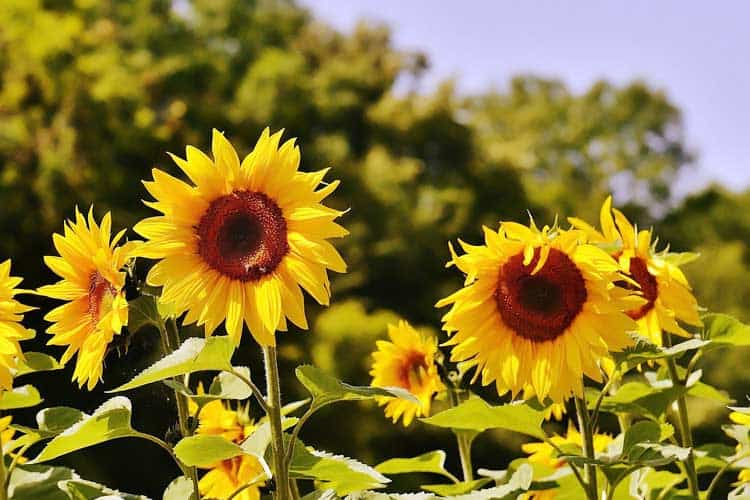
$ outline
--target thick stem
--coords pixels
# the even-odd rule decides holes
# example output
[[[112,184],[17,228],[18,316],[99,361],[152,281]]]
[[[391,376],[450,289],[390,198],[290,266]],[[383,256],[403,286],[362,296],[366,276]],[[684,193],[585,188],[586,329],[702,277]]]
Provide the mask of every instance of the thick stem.
[[[161,334],[163,350],[165,355],[169,355],[179,347],[180,341],[179,334],[176,323],[174,319],[168,319],[165,323],[163,319],[159,329]],[[189,419],[188,400],[186,396],[175,389],[175,396],[180,432],[182,437],[189,437],[192,433],[189,423]],[[191,480],[193,484],[194,494],[196,500],[200,499],[199,485],[197,471],[195,467],[187,467],[188,476]]]
[[[281,403],[280,384],[276,348],[272,346],[263,346],[267,388],[267,396],[268,418],[270,423],[272,436],[272,446],[276,491],[276,500],[290,500],[290,491],[288,473],[285,458],[281,417]]]
[[[683,391],[677,400],[678,410],[678,421],[680,432],[681,443],[684,448],[691,448],[685,463],[689,488],[692,495],[698,498],[699,494],[699,487],[693,452],[693,441],[688,417],[688,413],[685,395]],[[667,362],[668,371],[674,387],[684,386],[683,380],[681,381],[677,372],[676,365],[673,359],[669,358]]]
[[[8,480],[9,478],[6,471],[4,457],[3,448],[3,444],[0,436],[0,500],[8,500]]]
[[[593,438],[593,430],[590,425],[589,414],[587,409],[585,400],[575,396],[575,406],[578,417],[580,432],[582,437],[584,456],[590,460],[595,460],[595,454]],[[597,500],[598,496],[598,488],[597,483],[596,468],[593,463],[586,463],[584,466],[584,472],[587,494],[589,500]]]

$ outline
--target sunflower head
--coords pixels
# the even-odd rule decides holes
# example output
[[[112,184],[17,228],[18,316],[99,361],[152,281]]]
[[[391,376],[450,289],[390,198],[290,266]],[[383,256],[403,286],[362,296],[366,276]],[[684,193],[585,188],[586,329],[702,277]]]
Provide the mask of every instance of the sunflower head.
[[[13,373],[16,369],[18,360],[23,358],[23,353],[19,341],[33,338],[35,334],[33,330],[26,329],[21,323],[24,313],[34,308],[19,303],[14,297],[21,291],[16,288],[21,282],[22,278],[10,276],[11,264],[10,259],[0,264],[0,340],[5,348],[0,351],[0,389],[12,390]]]
[[[263,476],[265,469],[258,459],[249,455],[241,455],[213,464],[199,482],[200,493],[208,498],[226,499],[239,487]],[[214,400],[203,406],[199,411],[197,405],[191,404],[190,410],[193,415],[198,414],[198,423],[197,434],[221,436],[234,443],[240,444],[252,434],[256,428],[245,407],[241,407],[235,410],[228,407],[220,400]],[[264,486],[264,481],[258,481],[234,498],[242,500],[258,500],[260,496],[260,487]]]
[[[322,183],[326,170],[308,173],[299,171],[300,153],[292,138],[280,146],[281,132],[271,135],[266,128],[251,153],[240,162],[235,150],[222,134],[213,130],[212,159],[191,146],[187,146],[186,159],[171,156],[191,182],[179,180],[157,169],[153,169],[153,180],[144,184],[155,200],[146,204],[162,214],[139,222],[134,229],[149,240],[141,247],[140,255],[161,260],[148,272],[147,283],[162,287],[161,301],[172,306],[179,314],[187,312],[184,322],[204,326],[208,336],[223,322],[229,335],[239,342],[244,322],[260,345],[275,345],[275,331],[287,330],[287,319],[302,329],[307,328],[302,287],[321,304],[328,305],[330,290],[327,269],[343,273],[347,267],[328,239],[346,235],[347,231],[334,221],[343,213],[324,206],[321,201],[337,188],[338,182]]]
[[[92,206],[86,219],[76,208],[75,221],[65,221],[63,234],[53,234],[53,243],[60,256],[45,256],[45,263],[60,279],[56,284],[39,287],[38,294],[67,302],[46,314],[45,319],[53,323],[47,330],[53,336],[47,344],[68,346],[60,362],[65,363],[77,354],[77,358],[73,378],[81,387],[85,384],[90,391],[101,379],[107,347],[115,335],[119,334],[128,321],[128,305],[124,294],[125,274],[122,270],[135,249],[135,242],[130,242],[117,247],[126,230],[111,237],[111,214],[107,213],[99,225],[94,218]]]
[[[399,387],[407,390],[419,399],[419,404],[403,399],[386,397],[378,399],[379,405],[385,405],[385,414],[396,423],[400,417],[404,426],[408,426],[416,416],[425,416],[429,414],[433,396],[445,388],[437,371],[436,356],[438,354],[437,341],[433,336],[419,332],[405,321],[401,321],[396,325],[388,325],[389,341],[381,340],[376,343],[377,349],[373,354],[373,365],[370,373],[372,377],[371,385],[379,387]]]
[[[627,311],[628,315],[637,321],[639,333],[648,338],[657,345],[662,345],[662,332],[666,331],[677,335],[691,336],[679,323],[681,322],[696,326],[702,325],[698,312],[699,308],[686,277],[670,254],[666,250],[657,252],[652,230],[638,230],[620,210],[612,207],[612,199],[610,195],[604,202],[600,211],[600,231],[578,218],[569,218],[570,223],[575,227],[585,232],[591,240],[609,249],[612,256],[629,279],[620,281],[618,285],[639,292],[645,300],[643,304]]]
[[[623,349],[634,342],[627,332],[635,329],[635,323],[623,312],[641,303],[641,299],[613,284],[621,278],[618,266],[605,251],[587,243],[584,232],[546,227],[539,229],[532,223],[528,226],[506,222],[496,231],[484,228],[485,244],[477,246],[459,242],[465,253],[459,257],[450,245],[452,258],[447,265],[454,265],[466,275],[464,287],[437,303],[437,307],[452,306],[443,319],[444,329],[452,336],[446,344],[452,346],[451,359],[461,364],[462,369],[476,368],[475,379],[480,378],[483,384],[495,383],[500,394],[510,391],[514,394],[523,391],[526,397],[537,396],[541,402],[548,396],[554,402],[560,402],[572,395],[582,395],[582,375],[601,381],[599,361],[608,357],[610,351]]]

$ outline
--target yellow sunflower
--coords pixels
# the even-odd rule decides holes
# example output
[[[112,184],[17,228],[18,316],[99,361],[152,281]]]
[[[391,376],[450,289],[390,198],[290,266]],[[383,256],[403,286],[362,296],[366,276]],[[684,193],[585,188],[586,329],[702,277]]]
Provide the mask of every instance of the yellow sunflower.
[[[522,445],[522,450],[529,455],[528,461],[533,464],[537,464],[556,469],[563,467],[567,464],[564,459],[558,458],[556,450],[549,444],[545,442],[535,442]],[[551,443],[560,448],[572,445],[583,447],[583,440],[581,435],[571,424],[565,436],[555,435],[550,438]],[[593,440],[595,454],[603,453],[614,440],[611,436],[604,434],[595,434]],[[525,498],[536,500],[550,500],[556,497],[556,489],[549,489],[547,490],[541,490],[528,493]]]
[[[12,390],[13,375],[19,359],[23,359],[23,353],[19,344],[20,340],[26,340],[34,337],[34,331],[24,328],[22,324],[23,314],[33,308],[22,304],[14,298],[21,291],[16,288],[23,279],[10,276],[11,261],[7,260],[0,265],[0,388],[7,390]]]
[[[208,498],[226,499],[241,486],[264,476],[265,470],[262,465],[255,457],[247,455],[240,455],[220,462],[211,466],[209,471],[200,479],[199,484],[200,493]],[[255,426],[245,410],[241,409],[235,410],[225,407],[223,401],[216,400],[208,403],[202,408],[198,416],[199,425],[197,430],[197,434],[221,436],[230,441],[240,444],[255,430]],[[233,498],[237,500],[260,500],[260,488],[264,485],[264,481],[258,481]],[[197,413],[197,406],[191,401],[190,409],[192,414]]]
[[[140,255],[160,260],[146,277],[149,284],[163,287],[161,301],[174,307],[179,314],[188,311],[183,322],[204,325],[208,336],[224,321],[228,333],[239,343],[244,321],[260,345],[275,345],[275,330],[286,331],[288,319],[300,328],[307,329],[301,285],[320,304],[328,305],[331,290],[326,269],[344,273],[347,265],[327,239],[346,235],[347,231],[333,221],[343,213],[320,204],[339,185],[337,180],[317,189],[328,169],[310,173],[298,171],[300,152],[292,139],[279,146],[281,131],[271,136],[266,128],[251,153],[241,163],[232,145],[215,129],[212,142],[213,161],[196,148],[188,146],[185,160],[171,156],[193,183],[188,184],[157,169],[153,170],[153,181],[143,183],[156,200],[146,204],[164,214],[143,220],[134,227],[136,231],[150,240],[143,245]]]
[[[125,284],[125,274],[122,270],[135,248],[135,242],[130,242],[117,247],[124,234],[124,229],[111,238],[111,213],[106,213],[99,226],[93,216],[93,209],[89,210],[87,220],[76,208],[75,221],[66,220],[63,235],[53,234],[53,242],[60,256],[46,256],[44,260],[48,267],[61,278],[56,284],[39,287],[38,294],[68,302],[50,311],[44,319],[53,323],[46,331],[53,335],[47,344],[68,346],[60,361],[65,364],[77,353],[77,358],[73,378],[82,387],[85,383],[89,390],[93,389],[102,377],[104,359],[108,345],[128,322],[128,306],[123,289]]]
[[[455,265],[466,274],[464,287],[436,304],[437,308],[451,305],[450,311],[443,317],[443,329],[452,336],[445,344],[453,346],[451,356],[465,370],[476,367],[475,380],[481,376],[483,386],[494,382],[500,395],[510,391],[514,396],[522,390],[526,398],[536,394],[541,402],[548,396],[553,402],[561,402],[572,395],[583,396],[583,374],[594,380],[602,381],[598,362],[608,356],[608,351],[620,350],[634,343],[628,332],[636,328],[635,322],[623,313],[643,302],[628,291],[615,286],[613,282],[622,279],[617,265],[606,252],[585,242],[585,235],[579,231],[566,231],[546,226],[540,231],[532,222],[530,227],[504,221],[497,231],[484,227],[485,245],[475,246],[459,241],[465,253],[459,257],[450,245],[452,257],[447,266]]]
[[[386,397],[378,398],[378,403],[385,406],[385,415],[395,422],[403,416],[402,424],[407,427],[415,417],[429,415],[433,396],[445,388],[440,378],[435,358],[438,352],[436,339],[432,336],[418,332],[405,321],[400,321],[397,326],[388,325],[388,334],[390,341],[376,341],[377,350],[373,354],[374,362],[370,373],[373,378],[370,385],[380,387],[399,387],[407,390],[419,399],[420,404],[403,399]]]
[[[622,212],[612,207],[612,200],[611,196],[606,199],[601,208],[600,215],[601,232],[578,218],[569,218],[571,224],[587,233],[591,241],[610,247],[621,268],[639,286],[631,285],[630,288],[639,290],[646,302],[640,306],[628,311],[628,315],[637,321],[639,332],[658,345],[662,345],[662,330],[682,336],[691,336],[688,332],[681,327],[678,321],[697,326],[702,324],[698,311],[698,305],[685,276],[667,251],[657,252],[651,230],[637,230],[628,220]]]

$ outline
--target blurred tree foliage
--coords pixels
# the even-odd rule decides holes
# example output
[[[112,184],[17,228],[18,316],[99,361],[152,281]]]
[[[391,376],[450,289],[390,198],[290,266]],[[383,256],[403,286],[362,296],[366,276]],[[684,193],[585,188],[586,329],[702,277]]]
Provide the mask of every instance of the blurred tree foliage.
[[[367,383],[368,355],[387,323],[400,316],[437,330],[440,315],[432,304],[460,284],[455,272],[443,272],[448,240],[478,241],[481,224],[495,225],[500,218],[526,221],[529,208],[540,222],[551,222],[555,213],[595,218],[601,201],[612,189],[644,223],[650,223],[670,205],[672,181],[693,158],[683,139],[680,111],[662,93],[640,82],[620,87],[603,81],[578,95],[559,81],[526,76],[513,79],[508,87],[473,96],[460,96],[449,81],[430,93],[413,92],[429,64],[425,55],[395,49],[387,27],[360,23],[351,33],[338,33],[292,2],[252,0],[4,0],[0,13],[0,228],[0,257],[13,256],[16,268],[35,286],[50,278],[39,262],[50,246],[50,232],[58,230],[75,205],[114,210],[117,225],[130,225],[148,212],[138,201],[146,195],[140,184],[154,164],[175,172],[164,152],[183,153],[186,143],[207,149],[212,126],[225,131],[241,152],[247,152],[264,126],[284,127],[301,142],[304,169],[334,166],[331,177],[343,180],[334,203],[350,210],[344,220],[352,235],[340,244],[351,271],[334,280],[335,304],[317,317],[311,335],[285,337],[284,352],[289,362],[312,361],[354,382]],[[704,301],[744,316],[749,285],[746,250],[750,227],[743,215],[750,199],[713,189],[668,214],[659,230],[680,249],[698,247],[720,264],[709,269],[696,264],[691,271]],[[346,443],[327,432],[329,447],[367,459],[382,459],[389,449],[406,450],[411,445],[429,448],[433,435],[414,436],[384,425],[378,410],[371,410],[336,424],[367,430]],[[321,430],[330,425],[335,413],[320,418]]]

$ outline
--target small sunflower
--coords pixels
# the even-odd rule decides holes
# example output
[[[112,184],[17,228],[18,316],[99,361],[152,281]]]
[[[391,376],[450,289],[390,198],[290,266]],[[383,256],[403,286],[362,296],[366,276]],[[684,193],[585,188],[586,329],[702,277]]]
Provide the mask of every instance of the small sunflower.
[[[106,213],[99,226],[93,216],[93,209],[89,210],[87,220],[76,208],[75,221],[66,220],[63,235],[53,234],[53,242],[60,256],[46,256],[44,260],[48,267],[62,279],[56,283],[40,287],[37,292],[42,295],[68,302],[50,311],[44,319],[53,323],[46,331],[53,335],[47,344],[68,346],[60,361],[65,364],[77,353],[77,358],[73,378],[81,387],[85,384],[89,390],[93,389],[102,377],[104,359],[108,345],[128,322],[128,306],[123,289],[126,276],[122,270],[132,253],[135,244],[131,242],[117,247],[126,230],[123,230],[111,238],[111,213]]]
[[[253,456],[241,455],[214,464],[206,474],[200,479],[199,484],[200,493],[208,498],[214,498],[224,500],[230,497],[232,493],[241,486],[264,476],[265,470],[261,463]],[[200,411],[198,418],[199,423],[197,434],[221,436],[230,441],[240,444],[254,432],[256,427],[244,409],[233,410],[226,407],[222,401],[215,400],[206,404]],[[234,498],[238,500],[260,500],[260,488],[266,483],[259,481],[244,490]],[[191,401],[190,409],[193,416],[197,411],[197,406]]]
[[[533,464],[539,464],[554,469],[558,469],[566,465],[566,460],[557,457],[557,451],[553,448],[551,444],[544,442],[535,442],[522,445],[522,450],[529,455],[528,461]],[[565,436],[555,435],[550,438],[551,443],[560,448],[572,445],[583,447],[583,440],[581,435],[571,424]],[[595,434],[593,440],[595,454],[601,453],[605,452],[614,439],[610,436],[605,434]],[[525,498],[529,500],[550,500],[556,497],[556,490],[552,489],[541,490],[528,493]]]
[[[23,314],[33,308],[22,304],[14,298],[21,291],[16,288],[23,279],[10,276],[11,261],[7,260],[0,265],[0,347],[0,388],[7,390],[12,390],[13,375],[19,359],[23,359],[23,352],[18,342],[35,337],[34,331],[24,328],[22,324]]]
[[[536,395],[541,402],[547,397],[558,404],[572,395],[581,396],[583,374],[596,381],[602,380],[598,363],[612,352],[632,345],[633,341],[628,332],[636,328],[635,322],[623,313],[643,301],[628,291],[615,286],[614,282],[622,279],[617,264],[602,250],[585,242],[585,235],[579,231],[566,231],[546,226],[540,231],[532,222],[530,227],[510,222],[502,223],[497,231],[484,227],[485,245],[477,246],[459,242],[466,253],[459,257],[450,245],[452,257],[447,266],[455,265],[466,274],[464,288],[437,302],[436,307],[452,306],[443,319],[443,329],[452,336],[445,344],[453,346],[451,356],[465,370],[476,367],[475,380],[481,376],[483,386],[495,382],[499,394],[524,392],[525,397]]]
[[[437,342],[433,336],[422,334],[409,325],[406,321],[400,321],[397,326],[388,325],[388,334],[390,341],[376,341],[377,350],[373,354],[374,362],[370,373],[373,378],[370,385],[380,387],[399,387],[407,390],[419,399],[420,404],[397,398],[382,397],[378,399],[378,403],[385,406],[385,415],[395,423],[403,416],[402,424],[407,427],[415,417],[429,415],[433,396],[444,389],[435,360],[438,353]]]
[[[683,329],[679,321],[699,327],[702,323],[698,311],[698,305],[685,276],[667,251],[657,252],[651,230],[637,230],[628,220],[622,212],[612,206],[611,196],[606,199],[601,208],[600,215],[601,232],[578,218],[569,218],[571,224],[587,233],[591,241],[613,248],[612,255],[618,262],[621,268],[638,286],[635,286],[626,281],[620,283],[632,289],[639,290],[646,302],[636,308],[630,310],[626,313],[638,323],[638,332],[658,345],[662,345],[662,330],[689,338],[690,333]]]
[[[347,231],[333,221],[343,213],[329,208],[320,203],[339,185],[337,180],[317,190],[327,170],[307,173],[298,171],[300,152],[292,139],[279,146],[281,131],[271,136],[266,128],[251,153],[241,163],[232,145],[215,129],[212,142],[213,161],[196,148],[187,146],[186,160],[171,156],[193,183],[188,184],[157,169],[153,170],[153,181],[143,183],[156,200],[146,204],[164,214],[143,220],[133,228],[148,240],[139,255],[160,260],[146,277],[149,284],[163,287],[161,302],[173,305],[179,314],[188,311],[183,322],[204,325],[208,336],[224,321],[228,333],[239,343],[244,321],[260,345],[275,345],[275,330],[287,330],[287,319],[302,329],[307,328],[302,287],[320,304],[329,304],[330,288],[327,271],[345,272],[346,264],[327,239],[346,235]]]

